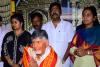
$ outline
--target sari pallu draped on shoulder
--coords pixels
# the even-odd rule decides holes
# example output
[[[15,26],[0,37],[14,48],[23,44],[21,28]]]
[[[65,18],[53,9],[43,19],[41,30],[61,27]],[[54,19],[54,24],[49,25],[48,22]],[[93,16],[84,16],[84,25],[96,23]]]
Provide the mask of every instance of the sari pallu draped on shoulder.
[[[45,58],[39,66],[40,67],[55,67],[55,66],[57,62],[57,57],[58,59],[57,55],[53,49],[51,48],[49,55]],[[23,66],[26,67],[31,67],[29,65],[31,57],[28,52],[29,48],[34,49],[30,47],[26,47],[24,48],[23,61]]]
[[[94,59],[96,66],[99,66],[100,64],[100,26],[96,26],[88,29],[84,29],[77,31],[71,43],[71,47],[70,48],[74,47],[79,48],[81,47],[82,48],[86,50],[92,50]],[[75,56],[71,54],[70,53],[70,57],[73,62],[75,61]]]

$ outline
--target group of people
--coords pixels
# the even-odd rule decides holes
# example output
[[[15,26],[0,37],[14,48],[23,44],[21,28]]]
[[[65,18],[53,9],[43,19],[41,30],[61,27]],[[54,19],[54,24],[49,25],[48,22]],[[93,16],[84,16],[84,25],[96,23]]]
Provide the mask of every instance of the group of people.
[[[49,9],[49,13],[51,20],[52,21],[49,21],[45,24],[43,24],[43,18],[41,14],[36,12],[37,13],[34,13],[30,14],[30,16],[32,24],[33,27],[31,31],[26,31],[24,28],[24,22],[23,15],[19,13],[15,13],[15,14],[11,16],[10,20],[12,28],[12,30],[5,34],[4,33],[0,34],[0,36],[3,35],[2,39],[1,37],[0,40],[1,40],[0,43],[1,49],[2,47],[0,61],[4,62],[3,63],[2,67],[99,67],[100,65],[100,27],[99,22],[97,18],[97,14],[96,10],[94,6],[89,6],[84,8],[82,14],[82,25],[78,26],[75,31],[71,23],[67,21],[65,21],[60,17],[62,13],[61,6],[59,3],[55,2],[53,2],[52,4],[51,2]],[[1,32],[1,28],[0,26],[0,30]]]

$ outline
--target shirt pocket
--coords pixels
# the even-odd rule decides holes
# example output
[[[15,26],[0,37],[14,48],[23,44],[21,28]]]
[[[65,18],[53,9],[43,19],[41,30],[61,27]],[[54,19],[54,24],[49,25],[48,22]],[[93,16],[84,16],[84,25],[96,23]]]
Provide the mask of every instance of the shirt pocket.
[[[62,41],[60,42],[65,41],[67,40],[67,35],[65,31],[58,31],[57,37],[58,41]]]

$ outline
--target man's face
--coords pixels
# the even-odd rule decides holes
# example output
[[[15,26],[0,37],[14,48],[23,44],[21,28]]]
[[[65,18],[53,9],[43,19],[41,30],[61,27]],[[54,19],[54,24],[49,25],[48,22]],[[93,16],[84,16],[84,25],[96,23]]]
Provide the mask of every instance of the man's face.
[[[41,39],[38,37],[34,39],[32,39],[32,46],[34,49],[37,55],[42,55],[44,53],[47,46],[47,41],[45,39]]]
[[[61,13],[60,12],[60,8],[59,10],[58,5],[57,7],[56,5],[52,7],[50,13],[51,19],[56,19],[60,18]]]
[[[42,26],[42,20],[37,16],[33,18],[35,19],[32,20],[32,26],[35,28],[33,29],[40,30]]]

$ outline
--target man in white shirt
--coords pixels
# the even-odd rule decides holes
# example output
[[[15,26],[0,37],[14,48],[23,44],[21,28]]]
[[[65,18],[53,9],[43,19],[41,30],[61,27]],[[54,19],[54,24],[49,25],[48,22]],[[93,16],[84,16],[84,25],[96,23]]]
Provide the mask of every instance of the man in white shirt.
[[[45,30],[37,30],[39,31],[34,31],[32,35],[32,42],[31,46],[28,46],[24,48],[23,59],[23,66],[26,67],[32,67],[30,66],[35,67],[62,67],[62,63],[60,59],[56,53],[50,45],[49,47],[48,36]]]
[[[42,29],[46,30],[46,31],[48,34],[50,44],[54,49],[58,55],[62,60],[63,62],[63,58],[68,47],[68,42],[69,44],[72,39],[74,34],[74,30],[72,24],[70,22],[64,21],[64,20],[60,18],[62,12],[61,9],[61,5],[58,3],[55,2],[51,4],[49,10],[50,15],[51,19],[52,20],[43,25]],[[66,61],[63,65],[63,67],[70,67],[71,63],[69,58],[68,57]]]
[[[43,20],[43,16],[38,12],[34,13],[31,13],[30,16],[32,24],[32,28],[33,26],[32,30],[28,31],[32,34],[35,30],[40,30],[42,26],[43,22],[42,24]]]

